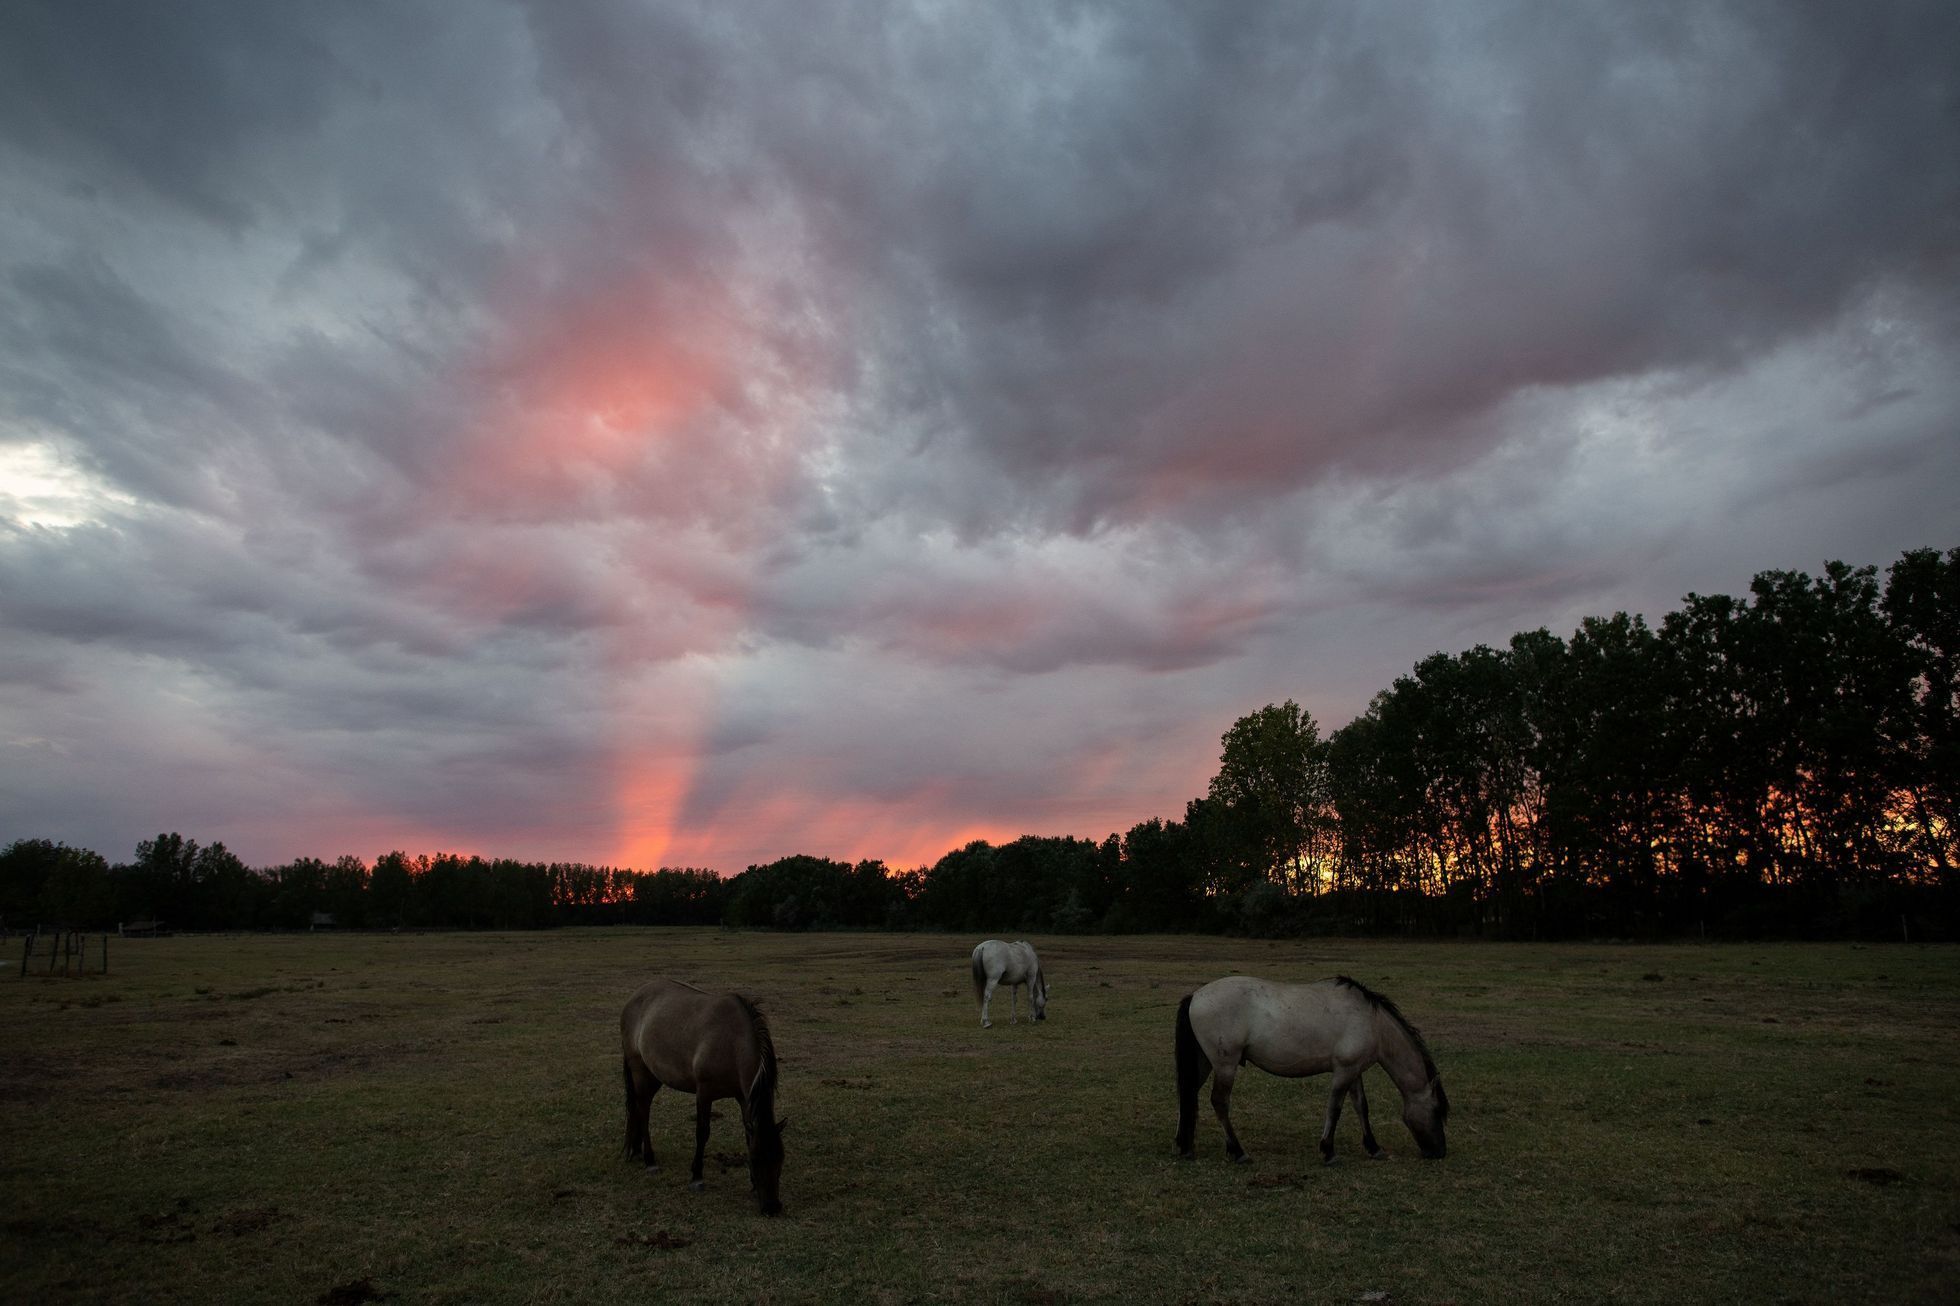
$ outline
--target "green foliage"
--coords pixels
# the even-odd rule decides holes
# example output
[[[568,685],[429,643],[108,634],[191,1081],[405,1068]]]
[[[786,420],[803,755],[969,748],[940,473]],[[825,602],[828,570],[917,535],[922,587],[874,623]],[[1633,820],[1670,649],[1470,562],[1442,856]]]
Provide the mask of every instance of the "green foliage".
[[[729,884],[723,913],[726,924],[787,930],[887,927],[903,907],[900,885],[890,877],[882,861],[861,861],[857,865],[809,856],[792,856],[766,865],[750,867]]]
[[[1294,888],[1310,891],[1317,886],[1308,864],[1309,851],[1332,822],[1327,751],[1312,716],[1291,699],[1278,706],[1270,705],[1239,720],[1223,735],[1219,770],[1210,783],[1208,799],[1192,803],[1186,822],[1205,847],[1204,860],[1213,871],[1211,891],[1235,893],[1271,876]]]
[[[1950,658],[1960,557],[1921,551],[1901,559],[1883,596],[1874,569],[1828,563],[1822,576],[1767,571],[1753,581],[1750,598],[1692,595],[1653,632],[1639,617],[1588,618],[1566,643],[1542,630],[1516,636],[1508,648],[1428,657],[1330,741],[1330,783],[1343,851],[1335,876],[1367,894],[1403,890],[1462,904],[1461,913],[1424,911],[1438,927],[1513,935],[1725,929],[1732,931],[1899,931],[1901,924],[1950,934],[1960,921],[1952,879],[1954,778],[1934,760],[1956,704]]]
[[[107,863],[98,853],[44,840],[18,840],[0,853],[0,920],[16,927],[47,925],[59,928],[97,928],[108,924],[114,907]]]
[[[1892,743],[1900,759],[1911,812],[1921,833],[1921,853],[1937,866],[1942,877],[1951,877],[1955,870],[1955,843],[1960,837],[1960,547],[1942,556],[1930,548],[1908,552],[1891,568],[1882,607],[1891,629],[1911,660],[1913,700],[1906,720],[1895,723]]]

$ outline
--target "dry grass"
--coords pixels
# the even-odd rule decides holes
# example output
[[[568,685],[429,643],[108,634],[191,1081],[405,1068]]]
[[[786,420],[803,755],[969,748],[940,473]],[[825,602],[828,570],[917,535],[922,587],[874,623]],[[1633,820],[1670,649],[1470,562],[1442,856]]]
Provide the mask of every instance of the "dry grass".
[[[1915,947],[1561,947],[1155,938],[1037,940],[1056,990],[1048,1023],[979,1029],[967,991],[966,938],[619,930],[496,935],[185,938],[112,944],[112,975],[81,980],[0,977],[0,1256],[10,1297],[25,1301],[487,1301],[686,1300],[1285,1301],[1821,1300],[1942,1300],[1960,1278],[1959,950]],[[1429,1036],[1455,1105],[1448,1162],[1420,1163],[1399,1124],[1393,1086],[1371,1071],[1372,1103],[1389,1162],[1367,1163],[1350,1114],[1334,1168],[1316,1164],[1324,1084],[1242,1078],[1234,1115],[1256,1164],[1233,1168],[1207,1114],[1196,1165],[1172,1159],[1171,1018],[1179,994],[1233,969],[1285,979],[1348,972],[1394,997]],[[654,1102],[655,1177],[622,1160],[616,1012],[636,982],[658,972],[748,991],[770,1016],[785,1063],[781,1110],[790,1117],[783,1220],[754,1215],[732,1107],[711,1141],[708,1193],[685,1191],[691,1110],[667,1093]]]

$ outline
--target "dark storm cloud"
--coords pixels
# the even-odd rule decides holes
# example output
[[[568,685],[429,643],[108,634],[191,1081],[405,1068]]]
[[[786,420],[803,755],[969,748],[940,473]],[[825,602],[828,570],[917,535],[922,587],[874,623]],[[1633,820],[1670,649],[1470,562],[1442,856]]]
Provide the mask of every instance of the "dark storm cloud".
[[[329,52],[312,32],[294,27],[272,11],[221,4],[152,5],[139,3],[25,4],[8,6],[0,112],[12,140],[74,174],[74,185],[104,184],[146,192],[224,225],[241,226],[257,215],[247,181],[257,160],[276,153],[293,133],[305,131],[329,110],[336,75]]]
[[[949,150],[894,150],[896,186],[941,198],[917,231],[879,243],[934,270],[913,298],[961,327],[905,361],[934,379],[910,387],[954,404],[957,434],[1076,524],[1152,509],[1218,480],[1241,496],[1284,491],[1344,464],[1377,473],[1464,454],[1434,448],[1440,436],[1517,391],[1668,367],[1724,368],[1823,320],[1875,279],[1936,277],[1950,290],[1957,189],[1955,93],[1944,55],[1956,38],[1950,10],[1893,11],[1873,23],[1851,10],[1711,9],[1445,9],[1416,24],[1405,10],[1372,10],[1382,25],[1314,13],[1306,31],[1208,46],[1198,8],[1136,19],[1136,28],[1177,33],[1162,45],[1113,40],[1070,81],[1036,83],[1032,119],[952,141]],[[957,106],[971,83],[956,76],[944,96]]]
[[[1174,810],[1209,758],[1141,765],[1156,740],[1204,741],[1263,697],[1324,695],[1337,715],[1429,649],[1615,606],[1655,606],[1829,551],[1951,543],[1955,341],[1960,338],[1960,10],[1941,4],[1252,5],[1165,3],[946,6],[660,3],[456,5],[12,4],[0,29],[0,478],[0,743],[53,776],[0,814],[131,824],[87,778],[107,753],[196,735],[198,785],[232,767],[351,805],[437,831],[536,826],[538,852],[586,854],[655,799],[700,826],[745,812],[767,827],[740,856],[801,830],[901,833],[912,808],[948,829]]]

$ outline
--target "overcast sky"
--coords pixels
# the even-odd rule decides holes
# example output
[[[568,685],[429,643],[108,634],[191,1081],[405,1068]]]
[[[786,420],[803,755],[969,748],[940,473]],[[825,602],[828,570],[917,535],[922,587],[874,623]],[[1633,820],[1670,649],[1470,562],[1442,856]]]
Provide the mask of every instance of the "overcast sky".
[[[735,870],[794,852],[922,865],[969,838],[1117,832],[1201,793],[1233,718],[1291,696],[1332,731],[1422,656],[1624,609],[1659,617],[1689,592],[1742,592],[1754,572],[1960,545],[1960,12],[1954,3],[933,3],[6,3],[0,4],[0,838],[59,838],[121,860],[160,830],[226,843],[253,864],[400,849]]]

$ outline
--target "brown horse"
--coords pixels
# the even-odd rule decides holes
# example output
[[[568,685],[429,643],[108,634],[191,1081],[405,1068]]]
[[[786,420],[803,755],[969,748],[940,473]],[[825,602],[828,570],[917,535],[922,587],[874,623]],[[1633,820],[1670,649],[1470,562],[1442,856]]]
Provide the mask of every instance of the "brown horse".
[[[752,1189],[763,1215],[780,1215],[779,1183],[784,1157],[782,1134],[785,1123],[773,1115],[779,1068],[768,1024],[751,1001],[735,993],[710,994],[686,983],[662,978],[643,985],[626,1003],[621,1018],[626,1105],[626,1155],[643,1161],[650,1173],[658,1169],[649,1136],[649,1109],[655,1093],[664,1085],[695,1096],[696,1140],[689,1189],[704,1192],[703,1163],[714,1101],[729,1098],[738,1100],[748,1141]]]
[[[1344,976],[1309,984],[1272,983],[1246,976],[1231,976],[1205,985],[1181,1001],[1176,1018],[1175,1045],[1179,1103],[1177,1149],[1184,1158],[1193,1157],[1198,1088],[1216,1072],[1210,1103],[1224,1128],[1227,1153],[1236,1161],[1249,1161],[1232,1126],[1228,1107],[1240,1065],[1249,1063],[1283,1078],[1333,1074],[1320,1147],[1325,1162],[1333,1161],[1333,1135],[1344,1097],[1352,1097],[1362,1122],[1364,1148],[1373,1158],[1384,1155],[1372,1132],[1361,1075],[1368,1066],[1380,1063],[1403,1096],[1403,1119],[1425,1158],[1444,1158],[1449,1101],[1424,1039],[1389,999]]]

